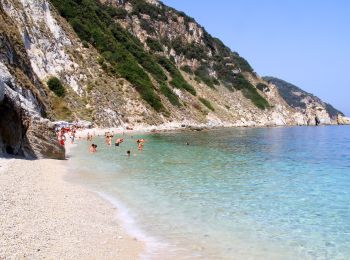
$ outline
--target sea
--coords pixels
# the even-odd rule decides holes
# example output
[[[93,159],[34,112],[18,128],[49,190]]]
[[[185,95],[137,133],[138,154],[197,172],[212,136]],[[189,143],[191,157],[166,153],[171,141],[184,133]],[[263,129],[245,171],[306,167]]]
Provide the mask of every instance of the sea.
[[[79,139],[69,161],[70,173],[66,176],[69,181],[84,185],[115,205],[117,217],[130,235],[146,242],[146,248],[140,257],[144,259],[334,259],[350,259],[350,126],[322,126],[318,127],[255,128],[234,128],[192,132],[188,131],[115,135],[114,140],[121,137],[126,140],[119,147],[106,145],[104,137],[95,137],[93,143],[98,144],[97,153],[92,154],[87,151],[91,142]],[[143,151],[138,151],[136,141],[139,137],[146,140]],[[125,155],[129,149],[132,156]]]

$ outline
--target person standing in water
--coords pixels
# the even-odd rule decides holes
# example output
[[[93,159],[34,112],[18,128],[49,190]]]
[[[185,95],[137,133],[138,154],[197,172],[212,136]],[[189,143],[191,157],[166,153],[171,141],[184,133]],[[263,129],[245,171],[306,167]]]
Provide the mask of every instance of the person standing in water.
[[[139,139],[136,141],[138,145],[138,150],[141,151],[142,151],[144,146],[145,140],[146,139]]]
[[[97,145],[96,144],[92,144],[89,149],[90,153],[96,153],[97,151]]]

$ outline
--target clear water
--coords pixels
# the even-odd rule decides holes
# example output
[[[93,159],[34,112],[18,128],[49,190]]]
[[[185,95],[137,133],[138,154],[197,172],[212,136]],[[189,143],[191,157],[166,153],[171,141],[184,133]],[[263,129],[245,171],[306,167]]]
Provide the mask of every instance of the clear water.
[[[252,129],[227,129],[202,132],[186,132],[125,136],[126,140],[121,147],[107,147],[102,138],[93,141],[98,144],[98,153],[92,154],[87,153],[88,143],[84,141],[75,149],[71,162],[72,170],[71,179],[87,185],[111,199],[117,201],[126,215],[134,221],[128,228],[136,227],[149,237],[162,243],[144,256],[153,259],[350,259],[350,127],[307,127]],[[137,152],[135,139],[141,137],[148,139],[143,152]],[[129,158],[124,155],[129,148],[136,155]]]

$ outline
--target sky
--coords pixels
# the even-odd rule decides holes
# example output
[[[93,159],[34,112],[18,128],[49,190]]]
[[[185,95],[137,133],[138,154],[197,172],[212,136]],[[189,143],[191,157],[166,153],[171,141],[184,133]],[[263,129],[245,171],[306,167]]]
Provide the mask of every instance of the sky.
[[[184,12],[195,19],[200,24],[213,36],[222,40],[226,45],[246,59],[260,76],[275,76],[291,83],[321,98],[349,116],[350,116],[350,1],[344,0],[214,0],[162,0],[165,4]]]

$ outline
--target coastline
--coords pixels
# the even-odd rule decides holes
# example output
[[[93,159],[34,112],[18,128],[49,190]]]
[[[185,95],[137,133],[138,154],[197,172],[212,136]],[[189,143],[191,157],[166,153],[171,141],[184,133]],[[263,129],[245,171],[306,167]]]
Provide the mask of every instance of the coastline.
[[[127,129],[123,126],[119,127],[95,127],[88,129],[78,130],[75,137],[82,138],[86,138],[88,133],[97,136],[104,136],[105,132],[110,132],[116,134],[133,134],[156,133],[168,132],[187,131],[200,131],[222,129],[238,128],[236,129],[253,128],[255,129],[260,128],[282,128],[305,127],[315,127],[338,126],[347,126],[350,124],[322,124],[318,126],[312,125],[248,125],[226,124],[184,124],[176,122],[172,123],[168,123],[159,125],[144,125],[140,124],[136,125],[131,129]],[[66,146],[66,153],[71,149]]]
[[[76,185],[64,180],[67,170],[66,161],[59,161],[46,159],[33,161],[20,159],[10,159],[0,158],[0,181],[1,197],[0,210],[0,232],[2,236],[0,243],[0,258],[30,258],[41,259],[46,258],[55,259],[138,259],[144,248],[144,243],[131,236],[125,231],[120,222],[116,217],[117,208],[112,204],[97,194],[80,185]]]

